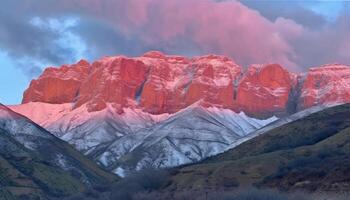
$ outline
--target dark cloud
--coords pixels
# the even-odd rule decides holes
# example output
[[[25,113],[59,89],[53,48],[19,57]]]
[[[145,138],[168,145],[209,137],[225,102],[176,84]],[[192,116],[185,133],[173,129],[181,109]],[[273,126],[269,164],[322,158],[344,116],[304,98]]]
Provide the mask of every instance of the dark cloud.
[[[58,32],[48,29],[36,27],[30,23],[31,17],[27,13],[29,12],[14,12],[16,7],[20,5],[16,4],[16,0],[9,2],[6,0],[0,9],[0,50],[4,51],[18,64],[17,66],[23,70],[25,74],[29,75],[31,77],[40,73],[42,66],[38,66],[44,63],[51,63],[56,64],[71,61],[74,53],[71,49],[58,45],[56,41],[60,36]]]
[[[47,46],[44,47],[40,44],[47,44],[55,38],[55,35],[52,33],[39,30],[33,27],[26,22],[22,21],[19,19],[1,12],[0,17],[0,48],[7,50],[10,56],[19,59],[24,56],[33,57],[40,57],[47,60],[52,60],[56,61],[60,59],[55,53],[53,49]],[[30,66],[27,67],[30,68]]]
[[[112,26],[106,24],[102,22],[91,19],[82,19],[78,25],[70,29],[72,32],[78,35],[82,38],[84,42],[89,48],[87,53],[91,59],[96,59],[105,55],[122,54],[133,56],[139,55],[144,52],[145,48],[139,38],[131,35],[127,36],[123,34],[116,28]]]

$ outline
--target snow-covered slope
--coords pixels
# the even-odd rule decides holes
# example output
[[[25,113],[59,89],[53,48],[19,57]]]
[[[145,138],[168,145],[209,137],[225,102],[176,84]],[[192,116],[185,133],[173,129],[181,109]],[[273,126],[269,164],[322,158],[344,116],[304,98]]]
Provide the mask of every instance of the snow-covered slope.
[[[32,103],[23,104],[9,107],[14,111],[22,114],[44,127],[52,133],[74,145],[77,149],[85,153],[93,151],[96,146],[110,142],[120,137],[134,132],[141,128],[150,126],[161,120],[165,119],[170,115],[166,114],[158,115],[153,115],[143,112],[139,109],[123,108],[124,113],[118,114],[112,105],[109,104],[106,109],[99,111],[89,112],[85,105],[82,106],[76,109],[72,109],[72,104],[52,104],[37,102],[30,102]]]
[[[113,104],[109,104],[106,109],[90,113],[84,105],[76,109],[71,109],[69,104],[55,105],[37,102],[10,107],[15,111],[23,114],[40,124],[53,133],[77,148],[114,172],[119,173],[124,170],[131,170],[140,169],[150,165],[154,167],[169,167],[197,161],[224,151],[229,145],[238,139],[246,137],[250,133],[272,122],[278,118],[274,117],[264,120],[260,120],[248,117],[242,112],[237,114],[231,110],[214,107],[203,107],[199,104],[195,104],[173,114],[166,114],[154,115],[144,112],[140,109],[124,108],[122,114],[116,111]],[[46,115],[46,118],[36,116],[35,108]]]
[[[205,158],[222,152],[233,142],[248,135],[259,128],[276,120],[275,116],[266,120],[259,120],[247,117],[244,113],[237,114],[230,110],[212,107],[208,108],[198,107],[197,106],[187,108],[172,116],[168,119],[148,128],[141,129],[134,134],[125,136],[117,140],[103,151],[103,153],[96,157],[101,163],[120,175],[126,170],[137,170],[148,166],[159,168],[176,166],[184,164],[196,162]]]
[[[0,128],[8,133],[18,142],[24,146],[29,149],[35,150],[40,147],[40,140],[53,140],[56,138],[50,134],[42,128],[33,123],[28,119],[12,111],[7,107],[0,104]]]
[[[67,143],[63,141],[51,134],[46,130],[24,116],[16,113],[7,107],[0,104],[0,156],[12,159],[25,159],[24,157],[20,158],[16,158],[21,152],[31,158],[28,161],[29,165],[33,162],[45,162],[45,165],[62,170],[70,174],[80,174],[74,179],[78,179],[84,184],[89,185],[97,183],[101,183],[111,177],[104,171],[98,168],[96,164],[86,158]],[[33,169],[45,171],[46,168]],[[20,166],[24,168],[28,166]]]

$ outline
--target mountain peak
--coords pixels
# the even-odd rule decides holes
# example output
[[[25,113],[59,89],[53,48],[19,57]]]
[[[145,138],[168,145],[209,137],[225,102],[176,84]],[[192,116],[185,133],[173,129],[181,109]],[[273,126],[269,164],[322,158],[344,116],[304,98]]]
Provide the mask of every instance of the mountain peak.
[[[83,59],[82,59],[76,63],[78,64],[76,65],[83,66],[89,66],[90,64],[87,60]]]
[[[157,51],[150,51],[145,53],[141,56],[143,57],[156,58],[161,59],[159,58],[164,58],[166,57],[165,54],[161,53],[163,52]]]

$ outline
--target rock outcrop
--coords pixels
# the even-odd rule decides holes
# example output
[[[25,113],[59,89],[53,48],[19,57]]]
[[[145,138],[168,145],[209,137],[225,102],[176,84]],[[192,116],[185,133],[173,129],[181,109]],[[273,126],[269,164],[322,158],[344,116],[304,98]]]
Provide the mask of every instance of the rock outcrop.
[[[42,75],[37,79],[32,81],[28,89],[24,93],[22,103],[35,102],[42,102],[58,104],[72,102],[74,102],[78,94],[83,81],[85,81],[89,73],[90,68],[90,64],[84,60],[80,60],[77,64],[69,65],[64,65],[59,68],[50,67],[45,69]]]
[[[298,108],[300,110],[317,105],[322,105],[332,103],[345,103],[350,102],[350,67],[348,66],[337,64],[332,64],[330,65],[326,65],[319,67],[311,68],[308,72],[303,83],[301,90],[301,94],[299,99]]]
[[[239,110],[242,110],[248,113],[255,113],[264,115],[283,114],[286,110],[292,88],[296,85],[296,75],[289,72],[281,66],[277,64],[270,64],[266,65],[254,65],[250,66],[238,85],[237,92],[236,102],[238,106]]]
[[[96,61],[91,64],[85,61],[81,61],[76,64],[63,66],[58,68],[47,68],[37,80],[33,80],[24,94],[23,103],[34,102],[42,102],[55,104],[74,103],[74,109],[86,104],[90,111],[98,111],[106,108],[107,103],[112,103],[118,112],[127,107],[140,108],[146,112],[154,114],[169,113],[174,113],[197,102],[201,102],[201,106],[213,106],[232,109],[237,112],[242,111],[252,116],[267,117],[274,115],[282,116],[287,113],[288,102],[296,102],[295,111],[304,109],[317,105],[350,102],[350,67],[341,65],[327,65],[316,68],[311,68],[307,74],[294,74],[277,64],[253,65],[244,70],[232,60],[224,56],[210,55],[191,58],[165,55],[160,52],[153,51],[147,53],[140,57],[129,58],[124,56],[106,57]]]

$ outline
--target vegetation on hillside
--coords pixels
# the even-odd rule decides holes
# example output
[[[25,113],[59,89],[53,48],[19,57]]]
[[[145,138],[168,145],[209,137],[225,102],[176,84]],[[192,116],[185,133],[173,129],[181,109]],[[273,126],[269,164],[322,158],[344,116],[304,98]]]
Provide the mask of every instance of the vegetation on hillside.
[[[348,172],[350,169],[350,105],[348,104],[327,109],[291,123],[284,125],[246,142],[231,150],[197,164],[181,167],[174,171],[175,175],[171,179],[171,183],[166,189],[172,191],[191,190],[195,189],[200,190],[204,188],[219,189],[223,189],[254,186],[261,188],[276,188],[282,190],[292,191],[301,189],[310,192],[326,191],[333,192],[350,191],[350,175]]]
[[[61,198],[82,192],[95,185],[105,184],[109,184],[118,178],[117,177],[101,169],[92,161],[86,158],[67,144],[59,140],[55,141],[43,138],[37,139],[38,144],[44,143],[44,148],[32,149],[19,143],[14,137],[5,130],[0,128],[0,200],[14,200],[21,199],[29,200],[34,199],[36,200],[54,198]],[[73,162],[66,164],[66,160],[59,160],[60,155],[64,155]],[[55,160],[53,155],[57,155]]]

